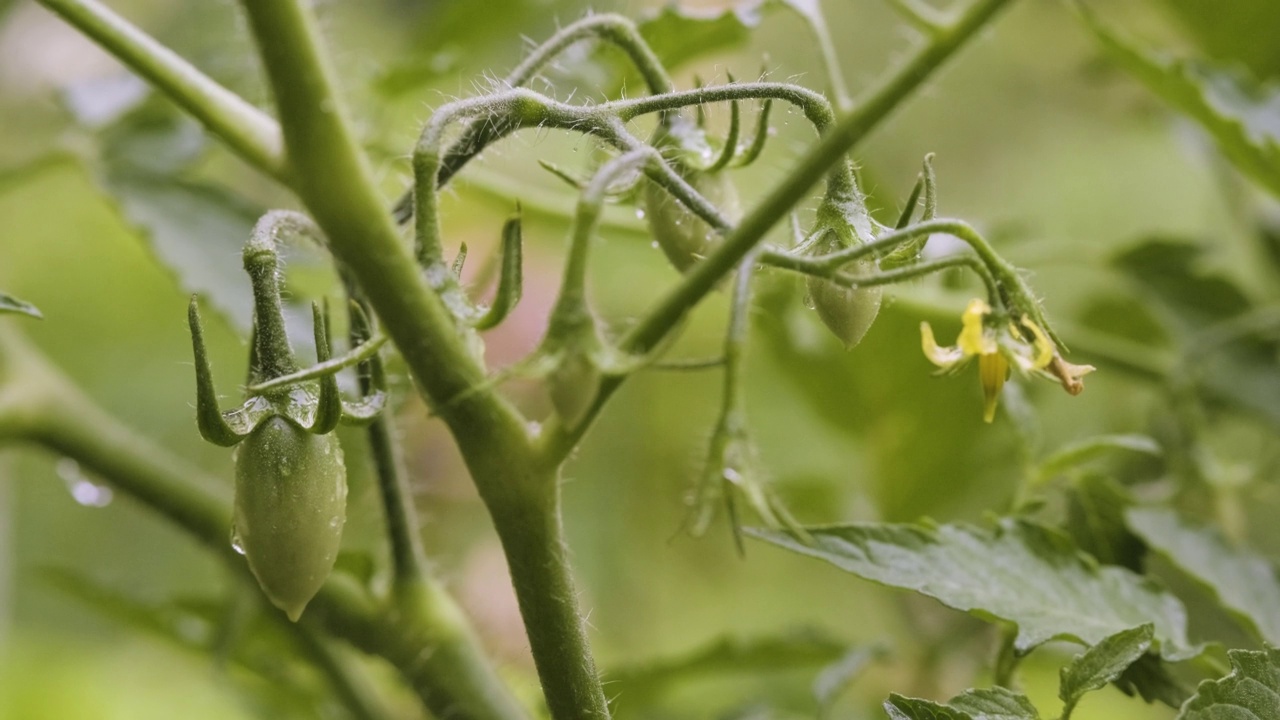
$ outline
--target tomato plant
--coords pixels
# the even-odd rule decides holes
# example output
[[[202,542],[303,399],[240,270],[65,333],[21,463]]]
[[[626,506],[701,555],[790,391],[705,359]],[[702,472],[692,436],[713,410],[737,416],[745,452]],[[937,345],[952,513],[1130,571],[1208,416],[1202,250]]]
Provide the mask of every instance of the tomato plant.
[[[93,370],[107,371],[91,327],[70,352],[40,333],[75,321],[73,264],[47,285],[0,273],[0,442],[47,451],[80,505],[106,506],[116,493],[200,545],[199,596],[155,603],[82,573],[55,572],[52,584],[122,621],[230,668],[238,688],[263,717],[1279,717],[1280,579],[1270,560],[1274,480],[1280,466],[1275,197],[1280,194],[1275,88],[1264,47],[1236,53],[1180,3],[1163,20],[1118,20],[1100,4],[965,0],[944,11],[918,0],[890,0],[872,46],[906,26],[908,51],[855,95],[845,79],[845,12],[815,0],[755,0],[702,11],[678,3],[637,15],[595,13],[548,31],[507,61],[489,58],[486,42],[513,42],[542,6],[523,2],[353,9],[301,0],[239,2],[234,22],[245,22],[256,64],[243,74],[207,72],[96,0],[38,0],[143,80],[66,87],[51,150],[0,176],[0,192],[20,192],[50,168],[71,163],[119,210],[172,275],[155,319],[180,313],[185,294],[194,371],[183,365],[181,400],[130,346],[122,397],[99,397],[85,386]],[[1001,187],[1002,145],[1073,130],[1003,116],[985,95],[1012,63],[986,58],[978,79],[932,103],[953,127],[914,132],[909,112],[949,62],[965,73],[970,44],[1000,29],[984,50],[1050,44],[1047,16],[1123,73],[1118,86],[1192,127],[1215,169],[1182,194],[1206,203],[1222,247],[1161,232],[1177,215],[1171,207],[1141,213],[1173,192],[1157,185],[1180,162],[1149,152],[1149,127],[1109,161],[1110,128],[1094,128],[1093,147],[1040,150],[1014,187]],[[797,78],[766,64],[759,78],[740,80],[716,62],[739,63],[765,46],[812,53],[818,73]],[[495,80],[411,118],[402,97],[515,65]],[[825,617],[842,633],[786,632],[708,641],[734,635],[740,619]],[[1202,58],[1171,60],[1144,44],[1126,23],[1179,35],[1234,70]],[[1126,187],[1113,213],[1059,199],[1073,177]],[[224,410],[213,368],[234,351],[247,358],[240,403]],[[145,400],[186,418],[181,435],[137,427]],[[365,22],[413,42],[366,48],[379,70],[354,62]],[[727,529],[731,542],[614,542]],[[177,334],[169,322],[117,314],[118,330],[150,325],[159,344]],[[485,546],[502,568],[469,581]],[[872,138],[900,134],[912,141],[876,155]],[[840,572],[890,589],[826,585]],[[1102,247],[1145,217],[1139,239]],[[976,384],[935,382],[929,374],[977,376]],[[419,12],[440,26],[406,31]],[[787,563],[785,582],[769,582],[774,563]],[[41,212],[39,227],[65,222],[58,212]]]

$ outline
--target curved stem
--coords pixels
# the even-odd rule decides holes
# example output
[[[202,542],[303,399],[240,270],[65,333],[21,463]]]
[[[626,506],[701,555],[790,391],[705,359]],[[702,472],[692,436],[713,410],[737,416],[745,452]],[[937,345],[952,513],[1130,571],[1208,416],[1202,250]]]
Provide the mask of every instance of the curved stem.
[[[360,344],[342,355],[313,365],[293,373],[282,375],[260,383],[245,387],[248,394],[261,394],[272,390],[297,384],[329,375],[349,367],[357,365],[374,356],[387,343],[387,338],[381,334]]]
[[[641,146],[609,161],[589,181],[579,199],[571,231],[571,243],[567,255],[557,307],[569,305],[580,306],[585,302],[587,268],[591,244],[597,228],[609,187],[627,173],[635,170],[647,161],[661,163],[661,157],[651,147]]]
[[[95,41],[191,114],[251,165],[287,185],[290,181],[290,171],[284,156],[279,125],[267,115],[201,72],[191,64],[96,0],[37,0],[42,4]]]
[[[614,44],[626,54],[640,72],[651,92],[658,94],[671,91],[674,85],[661,62],[646,43],[633,22],[626,17],[614,14],[592,15],[563,28],[554,36],[537,48],[503,79],[502,83],[509,89],[522,87],[529,83],[545,66],[575,43],[586,39],[597,38]],[[471,123],[448,150],[439,170],[438,183],[443,186],[460,166],[449,162],[448,158],[460,156],[470,148],[483,142],[482,137],[491,130],[482,124]],[[406,223],[414,213],[414,192],[412,188],[403,194],[392,209],[397,222]]]
[[[634,22],[622,15],[607,13],[587,17],[563,28],[522,61],[503,81],[508,87],[518,87],[527,84],[537,73],[562,52],[575,43],[585,39],[598,38],[612,43],[624,52],[636,67],[651,92],[657,94],[668,92],[673,88],[673,83],[662,63],[640,34]]]

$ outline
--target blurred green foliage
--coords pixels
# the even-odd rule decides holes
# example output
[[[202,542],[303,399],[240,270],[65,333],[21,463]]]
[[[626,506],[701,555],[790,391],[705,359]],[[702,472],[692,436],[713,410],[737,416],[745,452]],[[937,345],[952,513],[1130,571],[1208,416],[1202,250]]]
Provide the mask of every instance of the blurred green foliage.
[[[1033,498],[1102,562],[1141,567],[1143,546],[1122,527],[1132,484],[1148,496],[1179,494],[1182,506],[1272,559],[1280,549],[1280,530],[1270,520],[1280,503],[1280,385],[1276,337],[1248,327],[1222,340],[1223,324],[1276,311],[1275,203],[1215,151],[1214,140],[1112,64],[1067,3],[1020,2],[859,148],[859,171],[881,220],[895,217],[926,152],[936,152],[943,214],[970,220],[1019,266],[1030,269],[1061,335],[1079,356],[1100,367],[1082,397],[1069,398],[1047,385],[1011,386],[996,424],[984,426],[975,368],[957,378],[935,378],[920,351],[921,319],[951,338],[974,285],[953,276],[895,289],[866,340],[850,353],[820,327],[792,277],[770,278],[760,290],[748,356],[748,403],[755,437],[778,490],[802,522],[901,521],[977,522]],[[566,470],[566,520],[596,649],[622,718],[815,717],[814,679],[862,647],[883,646],[823,717],[878,718],[889,691],[941,700],[988,681],[1000,636],[971,618],[753,542],[740,560],[725,527],[698,541],[680,535],[688,487],[699,468],[718,402],[718,374],[644,372],[621,391]],[[35,304],[45,317],[21,327],[102,405],[225,481],[210,491],[230,497],[230,456],[199,441],[192,418],[193,380],[184,316],[188,292],[210,293],[224,316],[207,328],[215,368],[241,368],[248,306],[237,253],[258,208],[288,206],[291,200],[180,120],[164,100],[151,99],[130,112],[147,123],[89,122],[67,99],[118,81],[122,71],[31,3],[0,4],[0,290]],[[191,608],[234,606],[235,583],[192,544],[127,500],[76,503],[73,491],[86,479],[58,458],[17,446],[0,454],[0,718],[187,717],[343,717],[340,709],[315,702],[317,679],[285,666],[277,685],[252,680],[254,657],[210,659],[214,622]],[[430,107],[486,89],[536,40],[585,11],[576,0],[325,3],[318,8],[389,200],[407,184],[407,153]],[[586,140],[524,132],[468,169],[446,195],[446,238],[472,248],[466,279],[478,279],[517,200],[526,208],[525,302],[488,339],[490,360],[505,365],[534,346],[553,294],[575,194],[537,167],[537,158],[584,170],[599,160]],[[429,421],[402,377],[404,439],[429,551],[506,672],[532,698],[537,685],[500,553],[487,518],[442,428]],[[1280,78],[1275,2],[1147,1],[1107,8],[1128,31],[1242,67],[1264,91]],[[754,28],[723,18],[695,54],[670,14],[649,30],[664,56],[681,60],[680,84],[759,74],[822,86],[820,60],[799,16],[769,8]],[[112,4],[233,89],[264,102],[253,55],[231,4],[135,1]],[[610,209],[590,283],[602,315],[620,329],[677,278],[627,207]],[[903,24],[882,1],[825,2],[846,77],[859,88],[903,51]],[[351,488],[346,563],[385,568],[380,512],[359,442],[347,442]],[[745,207],[768,188],[812,138],[800,115],[779,111],[762,161],[736,175]],[[1104,433],[1154,436],[1166,459],[1110,454],[1040,476],[1037,463],[1058,448]],[[584,51],[549,72],[546,92],[595,98],[615,88],[617,58],[593,59]],[[693,317],[671,356],[705,357],[718,352],[727,299],[715,296]],[[1054,646],[1022,665],[1022,684],[1039,707],[1057,707],[1055,676],[1072,651]],[[1082,717],[1169,718],[1175,711],[1107,690],[1082,700]],[[1213,598],[1185,593],[1194,631],[1217,622]],[[511,396],[536,415],[548,407],[535,386],[513,381]],[[385,666],[356,659],[375,686],[395,687]],[[1280,112],[1273,96],[1256,106],[1274,139]],[[647,3],[593,2],[592,9],[656,13]],[[292,277],[300,301],[333,279]],[[415,718],[413,707],[390,689],[397,712]],[[224,394],[235,393],[233,373],[218,372]]]

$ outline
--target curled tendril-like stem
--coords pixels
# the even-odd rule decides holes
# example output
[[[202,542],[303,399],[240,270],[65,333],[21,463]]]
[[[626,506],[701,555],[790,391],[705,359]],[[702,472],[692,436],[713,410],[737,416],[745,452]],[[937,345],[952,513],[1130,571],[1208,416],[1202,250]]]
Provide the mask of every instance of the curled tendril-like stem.
[[[640,34],[634,22],[624,16],[613,14],[601,14],[588,17],[567,26],[532,52],[499,83],[506,88],[518,88],[527,85],[540,71],[571,46],[583,40],[596,39],[609,43],[621,49],[640,72],[650,92],[656,94],[669,92],[675,87],[661,62]],[[469,149],[487,144],[483,137],[492,130],[481,123],[469,123],[457,141],[450,147],[440,169],[438,181],[442,186],[466,163]],[[409,190],[394,205],[393,214],[398,223],[407,223],[414,213],[413,191]]]

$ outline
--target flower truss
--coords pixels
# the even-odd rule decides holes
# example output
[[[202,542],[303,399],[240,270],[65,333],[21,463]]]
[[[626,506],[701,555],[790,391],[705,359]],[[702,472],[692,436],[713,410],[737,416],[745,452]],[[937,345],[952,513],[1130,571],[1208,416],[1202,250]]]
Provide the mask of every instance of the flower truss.
[[[1068,393],[1075,395],[1083,390],[1082,376],[1095,370],[1094,366],[1070,364],[1063,360],[1043,329],[1027,317],[1022,315],[1019,323],[1002,323],[989,305],[981,299],[972,299],[962,316],[962,329],[954,346],[942,347],[937,344],[931,326],[926,322],[921,323],[922,347],[927,358],[940,368],[939,373],[954,373],[966,366],[974,356],[978,357],[979,377],[984,397],[984,421],[993,422],[1000,393],[1013,367],[1025,375],[1036,374],[1059,382]]]

